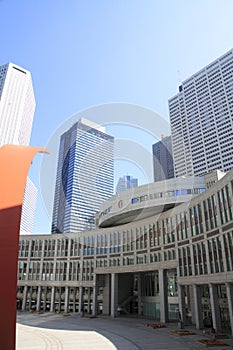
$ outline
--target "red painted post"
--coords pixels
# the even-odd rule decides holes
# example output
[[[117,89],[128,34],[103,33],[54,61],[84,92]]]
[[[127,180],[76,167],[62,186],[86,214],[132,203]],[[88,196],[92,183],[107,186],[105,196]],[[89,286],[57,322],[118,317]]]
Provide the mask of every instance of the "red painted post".
[[[5,145],[0,148],[0,276],[1,280],[0,293],[0,350],[15,350],[16,310],[17,273],[18,258],[18,250],[21,213],[25,187],[28,171],[33,158],[38,152],[42,152],[49,153],[46,149],[37,147],[10,145]]]

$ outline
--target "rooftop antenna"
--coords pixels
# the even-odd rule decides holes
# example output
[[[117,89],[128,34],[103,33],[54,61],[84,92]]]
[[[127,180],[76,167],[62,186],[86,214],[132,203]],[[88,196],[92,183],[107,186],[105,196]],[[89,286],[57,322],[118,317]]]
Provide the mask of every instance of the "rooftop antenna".
[[[179,87],[179,92],[183,91],[182,90],[182,87],[181,76],[179,68],[177,71],[178,75]]]

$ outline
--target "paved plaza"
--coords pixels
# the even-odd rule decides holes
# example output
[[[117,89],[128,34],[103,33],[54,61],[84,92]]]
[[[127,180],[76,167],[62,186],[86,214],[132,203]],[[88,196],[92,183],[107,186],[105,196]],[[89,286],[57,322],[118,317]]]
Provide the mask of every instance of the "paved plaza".
[[[104,317],[91,318],[74,315],[69,316],[47,313],[43,314],[19,313],[17,316],[17,350],[101,350],[149,350],[156,349],[160,350],[165,349],[180,350],[203,349],[206,347],[197,341],[204,338],[202,331],[198,331],[190,326],[185,328],[189,330],[195,331],[196,335],[189,335],[179,336],[171,333],[171,329],[177,329],[177,324],[168,324],[166,328],[153,329],[144,325],[154,321],[142,319],[123,317],[116,318]],[[230,346],[219,346],[215,348],[220,350],[233,348],[233,342],[231,338],[225,340]]]

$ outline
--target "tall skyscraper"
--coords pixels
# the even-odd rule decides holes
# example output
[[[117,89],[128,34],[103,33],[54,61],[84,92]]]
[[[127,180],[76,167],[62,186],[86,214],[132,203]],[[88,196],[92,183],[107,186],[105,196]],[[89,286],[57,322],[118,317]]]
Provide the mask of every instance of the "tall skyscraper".
[[[170,119],[172,132],[173,155],[175,174],[176,177],[184,175],[201,175],[216,169],[226,172],[230,170],[233,166],[233,50],[231,50],[184,81],[179,88],[179,93],[169,100]]]
[[[171,136],[166,136],[168,137],[162,137],[161,141],[159,141],[156,143],[152,145],[153,157],[154,180],[154,182],[161,181],[167,179],[173,178],[174,176],[173,156],[172,155],[172,143]]]
[[[95,216],[102,202],[108,198],[113,194],[114,164],[113,158],[114,156],[114,138],[105,132],[105,128],[88,120],[82,118],[61,136],[57,172],[52,225],[52,233],[73,232],[81,231],[93,228],[95,225]]]
[[[0,146],[6,144],[29,145],[35,108],[35,100],[31,77],[31,73],[27,70],[12,63],[7,63],[7,64],[0,66]],[[30,179],[28,177],[26,186],[22,212],[20,232],[32,232],[32,227],[34,215],[37,190]]]
[[[116,189],[116,193],[119,193],[124,191],[130,188],[133,188],[138,186],[138,179],[136,178],[131,177],[133,176],[125,175],[127,176],[120,177],[117,184]]]
[[[29,145],[31,135],[31,131],[35,108],[35,100],[30,72],[12,63],[9,63],[4,65],[0,66],[0,145],[6,144]]]

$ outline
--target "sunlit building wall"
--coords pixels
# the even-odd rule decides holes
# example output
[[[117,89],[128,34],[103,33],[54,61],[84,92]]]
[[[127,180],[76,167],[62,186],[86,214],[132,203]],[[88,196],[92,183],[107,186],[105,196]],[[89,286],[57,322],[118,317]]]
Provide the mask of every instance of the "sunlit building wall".
[[[233,149],[232,145],[233,139],[233,50],[231,50],[184,81],[179,88],[179,93],[169,100],[169,108],[172,136],[173,152],[175,176],[190,175],[201,175],[216,169],[226,172],[232,168],[233,164]]]
[[[31,73],[27,70],[19,66],[12,63],[8,63],[0,66],[0,146],[6,144],[25,145],[29,145],[30,141],[32,125],[34,116],[35,106],[36,105],[32,83]],[[20,232],[23,233],[27,232],[32,233],[32,231],[36,202],[37,190],[28,176],[23,205]]]

